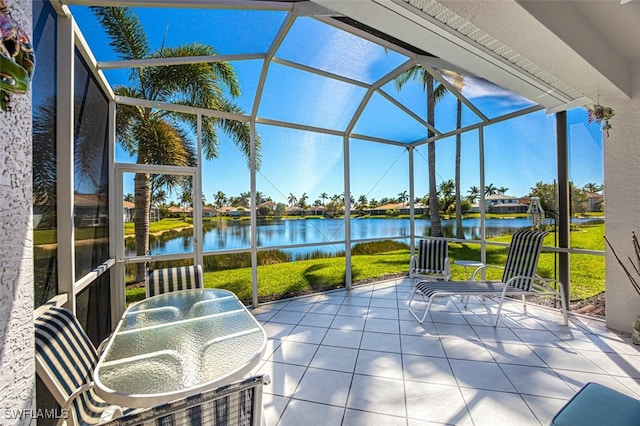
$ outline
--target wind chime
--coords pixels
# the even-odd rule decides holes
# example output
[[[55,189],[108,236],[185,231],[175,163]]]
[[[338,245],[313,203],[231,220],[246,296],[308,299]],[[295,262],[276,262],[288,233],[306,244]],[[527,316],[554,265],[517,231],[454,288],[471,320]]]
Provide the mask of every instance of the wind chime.
[[[531,197],[529,206],[527,212],[528,217],[532,220],[532,228],[536,230],[540,230],[545,214],[544,210],[541,205],[540,198],[538,197]]]

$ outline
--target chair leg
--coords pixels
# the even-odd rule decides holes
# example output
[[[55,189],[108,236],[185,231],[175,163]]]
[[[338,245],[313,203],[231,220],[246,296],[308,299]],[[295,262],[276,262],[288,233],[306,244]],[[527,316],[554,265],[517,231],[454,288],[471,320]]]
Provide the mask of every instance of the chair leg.
[[[527,313],[526,296],[526,295],[523,294],[522,297],[523,305],[523,309],[525,316]]]
[[[428,303],[427,301],[423,294],[421,292],[420,294],[423,300],[427,306],[423,316],[420,319],[417,315],[411,308],[411,303],[416,292],[414,291],[409,299],[407,304],[407,308],[413,317],[417,320],[419,324],[422,324],[426,318],[428,314],[431,304],[433,300],[433,296],[429,298],[429,299]]]
[[[501,311],[503,304],[505,295],[503,294],[500,299],[496,315],[496,318],[493,326],[496,327],[498,327],[497,326],[501,312]]]
[[[568,324],[568,320],[567,305],[564,293],[561,288],[560,293],[561,300],[563,315],[564,325],[567,326]]]

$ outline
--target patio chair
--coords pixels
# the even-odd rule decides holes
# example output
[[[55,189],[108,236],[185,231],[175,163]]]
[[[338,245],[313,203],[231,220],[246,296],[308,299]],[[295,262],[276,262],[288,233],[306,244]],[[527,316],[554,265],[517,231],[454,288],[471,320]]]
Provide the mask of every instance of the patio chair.
[[[174,426],[186,425],[193,426],[224,425],[229,426],[256,426],[267,423],[263,419],[262,396],[262,386],[270,383],[270,377],[266,375],[258,375],[215,389],[159,406],[139,411],[110,421],[105,425],[112,426],[149,426],[153,425]]]
[[[59,421],[58,425],[74,426],[78,425],[95,424],[108,419],[114,415],[121,415],[122,411],[119,407],[108,404],[94,393],[93,371],[99,357],[94,346],[71,311],[61,307],[49,305],[35,319],[35,348],[36,372],[47,387],[61,408],[61,413],[67,413],[68,417]]]
[[[148,273],[146,279],[146,297],[149,297],[173,291],[190,289],[203,288],[203,274],[201,265],[195,265],[193,266],[188,266],[160,269],[156,269]]]
[[[419,240],[417,255],[411,255],[410,262],[409,276],[412,278],[423,278],[447,281],[450,279],[450,264],[448,256],[448,242],[445,240],[432,240],[425,239]]]
[[[544,238],[547,232],[521,230],[514,233],[509,249],[501,281],[473,281],[478,273],[488,265],[482,266],[475,271],[471,281],[454,281],[446,283],[435,281],[420,281],[415,287],[408,300],[408,310],[420,324],[424,321],[435,298],[440,297],[460,296],[468,299],[468,296],[494,296],[500,298],[494,325],[497,326],[504,300],[506,296],[521,296],[524,304],[524,309],[526,314],[526,300],[524,296],[534,294],[561,298],[565,326],[567,322],[566,304],[563,293],[552,287],[550,283],[556,281],[539,277],[535,273]],[[411,308],[411,304],[415,295],[420,295],[426,304],[426,310],[420,318]]]

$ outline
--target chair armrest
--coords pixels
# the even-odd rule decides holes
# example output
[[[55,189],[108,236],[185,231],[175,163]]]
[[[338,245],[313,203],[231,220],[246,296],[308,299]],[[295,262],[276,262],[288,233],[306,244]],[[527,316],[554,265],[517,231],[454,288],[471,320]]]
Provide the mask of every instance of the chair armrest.
[[[486,265],[478,266],[473,272],[471,277],[471,281],[475,281],[478,273],[489,268],[503,270],[505,269],[504,266],[494,265],[492,265],[488,264],[490,265]]]
[[[92,389],[95,385],[93,381],[90,382],[76,389],[69,397],[66,402],[61,408],[63,410],[68,410],[75,399],[81,395],[82,394]]]
[[[532,290],[537,293],[540,293],[545,295],[565,297],[562,291],[562,284],[559,280],[551,278],[545,278],[535,274],[534,279],[532,286]],[[560,290],[551,284],[555,283],[560,286]]]

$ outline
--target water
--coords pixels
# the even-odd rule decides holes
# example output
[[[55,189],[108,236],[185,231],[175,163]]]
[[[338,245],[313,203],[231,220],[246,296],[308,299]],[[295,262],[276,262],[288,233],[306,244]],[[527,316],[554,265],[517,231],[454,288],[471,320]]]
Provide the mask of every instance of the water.
[[[274,247],[287,245],[312,244],[343,241],[345,237],[345,219],[327,219],[270,220],[258,222],[258,247]],[[246,249],[250,247],[251,231],[249,220],[220,220],[215,222],[214,227],[206,231],[204,235],[203,248],[205,252],[209,251],[239,249]],[[366,218],[356,218],[351,221],[351,232],[352,240],[357,240],[374,238],[381,239],[392,237],[406,237],[406,243],[410,235],[410,219]],[[164,240],[160,238],[151,243],[151,251],[152,255],[184,253],[193,251],[193,237],[190,235]],[[496,219],[486,219],[486,234],[488,238],[512,233],[517,229],[531,226],[531,222],[528,218]],[[344,245],[337,243],[327,246],[307,247],[284,250],[295,255],[306,254],[318,249],[328,253],[344,252]],[[461,220],[466,239],[480,239],[480,218]],[[427,219],[415,219],[415,235],[430,235],[430,221]],[[442,220],[443,233],[447,237],[454,237],[456,228],[454,219]],[[584,222],[592,219],[575,219],[574,222]],[[133,255],[134,250],[130,248],[127,255]]]

